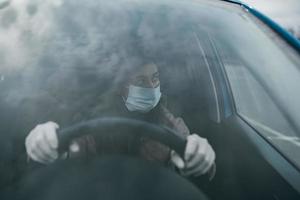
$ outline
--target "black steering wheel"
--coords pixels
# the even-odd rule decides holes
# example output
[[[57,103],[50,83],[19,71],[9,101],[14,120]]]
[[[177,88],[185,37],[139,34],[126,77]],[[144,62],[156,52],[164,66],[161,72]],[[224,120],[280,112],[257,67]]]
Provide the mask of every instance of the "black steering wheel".
[[[69,159],[56,162],[46,167],[40,168],[29,175],[24,179],[20,183],[23,189],[14,194],[18,195],[18,199],[42,199],[48,200],[53,199],[59,200],[62,199],[82,200],[80,199],[105,199],[109,200],[122,199],[168,199],[177,200],[181,199],[190,200],[201,200],[207,199],[201,191],[190,182],[173,171],[166,168],[158,164],[134,157],[119,155],[104,155],[92,160],[86,161]],[[61,151],[65,150],[72,139],[88,134],[95,133],[106,133],[113,134],[109,130],[117,127],[122,130],[122,128],[138,128],[141,136],[145,136],[160,142],[168,146],[181,155],[184,153],[186,142],[170,129],[139,120],[124,118],[111,117],[107,118],[99,118],[80,123],[70,127],[60,130],[58,134],[59,138],[59,148]]]
[[[76,138],[89,134],[96,134],[94,135],[103,134],[115,134],[116,132],[111,130],[118,126],[118,130],[123,130],[127,128],[134,130],[139,130],[137,137],[146,137],[162,143],[169,147],[175,151],[181,156],[185,155],[184,154],[186,144],[186,140],[178,136],[173,130],[169,128],[156,125],[148,122],[135,119],[128,118],[114,117],[105,117],[101,118],[98,118],[82,122],[72,126],[63,129],[58,131],[59,151],[64,152],[68,148],[70,141]],[[123,136],[127,134],[128,138],[132,132],[125,132],[124,130]],[[114,138],[118,139],[117,137]],[[120,138],[123,139],[124,137]]]

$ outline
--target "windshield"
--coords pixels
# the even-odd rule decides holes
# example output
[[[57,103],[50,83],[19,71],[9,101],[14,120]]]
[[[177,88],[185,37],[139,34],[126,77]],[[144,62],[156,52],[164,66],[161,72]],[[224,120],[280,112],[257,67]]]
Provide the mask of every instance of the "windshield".
[[[68,0],[44,1],[13,1],[0,8],[0,123],[1,141],[5,150],[0,155],[11,163],[20,163],[17,167],[18,174],[8,175],[7,179],[17,178],[28,161],[28,138],[38,125],[51,126],[58,130],[101,117],[121,117],[141,120],[176,131],[180,139],[185,139],[193,132],[205,137],[209,136],[209,127],[216,122],[220,122],[235,113],[226,113],[224,118],[222,110],[226,110],[225,95],[228,91],[226,85],[217,78],[217,72],[221,72],[224,79],[228,80],[237,114],[241,117],[293,162],[300,166],[299,156],[294,154],[300,149],[299,135],[300,125],[300,96],[298,90],[300,79],[300,58],[298,53],[292,49],[275,34],[237,5],[219,1],[147,1],[123,0],[110,2],[96,1],[81,2]],[[101,154],[113,154],[123,152],[131,154],[141,154],[149,160],[163,161],[166,166],[171,153],[170,149],[159,143],[148,142],[148,138],[143,138],[137,142],[135,138],[124,138],[119,135],[119,141],[126,140],[126,144],[116,142],[113,135],[99,134],[100,139],[95,141],[88,136],[77,144],[88,144],[83,148],[70,142],[71,155],[63,154],[61,158],[81,156],[77,153],[91,152]],[[118,131],[125,132],[130,130],[115,127]],[[89,148],[98,142],[99,149]],[[137,150],[136,146],[143,147]]]

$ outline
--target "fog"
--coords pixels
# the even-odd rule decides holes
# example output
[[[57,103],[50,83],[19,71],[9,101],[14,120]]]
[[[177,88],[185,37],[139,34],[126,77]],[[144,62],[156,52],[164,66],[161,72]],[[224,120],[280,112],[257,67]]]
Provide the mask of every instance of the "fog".
[[[111,77],[120,71],[120,65],[122,70],[140,65],[143,59],[149,59],[162,54],[175,54],[184,50],[177,48],[182,40],[183,36],[179,37],[181,25],[175,22],[184,21],[183,12],[172,13],[172,21],[166,16],[155,16],[155,12],[150,11],[145,13],[147,4],[151,4],[151,1],[140,3],[136,1],[119,1],[118,3],[105,1],[52,1],[26,0],[24,1],[11,1],[9,6],[1,9],[0,54],[0,63],[3,74],[1,78],[5,79],[4,73],[14,74],[19,73],[24,82],[20,82],[22,86],[22,91],[16,91],[17,95],[24,95],[33,96],[33,92],[40,92],[41,88],[45,87],[49,89],[62,90],[67,93],[69,88],[72,94],[83,82],[78,79],[109,79],[111,87],[113,80],[118,81],[116,77]],[[9,97],[8,102],[14,102],[19,98]],[[94,86],[91,82],[85,81],[88,88]],[[168,37],[175,31],[179,34]],[[178,44],[171,44],[174,40],[179,41]],[[133,12],[134,8],[142,10]],[[63,82],[68,84],[62,87]],[[166,9],[163,5],[160,9]]]
[[[193,58],[197,56],[193,50],[198,47],[195,41],[195,34],[192,29],[192,25],[197,19],[192,16],[186,17],[187,10],[179,5],[172,6],[156,1],[150,1],[120,0],[112,2],[106,1],[79,1],[26,0],[22,1],[11,1],[0,9],[0,91],[0,107],[3,111],[0,116],[1,126],[8,135],[12,133],[23,139],[35,125],[51,120],[66,126],[84,119],[84,113],[99,113],[111,105],[120,86],[128,77],[128,73],[132,72],[148,62],[155,62],[160,69],[164,68],[161,80],[163,90],[167,84],[173,86],[171,90],[164,90],[164,94],[168,94],[184,92],[192,93],[188,84],[185,74],[192,76],[197,70],[192,71],[181,66],[189,63],[196,66]],[[88,108],[93,112],[87,112]],[[204,57],[201,63],[205,62]]]
[[[25,167],[26,153],[24,146],[25,137],[37,124],[52,120],[64,127],[84,119],[87,109],[97,103],[101,109],[113,101],[111,92],[127,77],[128,72],[135,70],[146,62],[156,62],[161,68],[165,62],[174,64],[173,60],[177,57],[177,61],[183,63],[188,59],[179,57],[190,52],[191,37],[195,37],[186,28],[192,18],[186,18],[184,10],[171,9],[163,5],[155,6],[153,1],[117,1],[79,1],[27,0],[22,1],[12,1],[0,9],[0,102],[1,116],[0,114],[1,145],[5,151],[1,151],[0,157],[12,162],[19,158],[23,165],[13,166],[22,171]],[[172,79],[176,80],[178,86],[183,77],[175,70],[179,66],[172,65]],[[17,138],[19,143],[11,143],[11,138]],[[0,185],[5,184],[6,180],[1,180]],[[174,87],[179,91],[184,90],[179,87]]]
[[[64,127],[90,118],[92,113],[99,113],[111,104],[121,85],[132,71],[149,62],[157,64],[161,73],[160,81],[163,94],[169,97],[168,106],[177,114],[184,110],[186,115],[198,129],[205,127],[207,122],[219,122],[223,116],[222,109],[226,112],[224,104],[229,103],[226,118],[232,114],[230,100],[226,98],[227,84],[221,81],[227,78],[240,112],[289,137],[297,136],[299,128],[299,96],[296,92],[300,81],[298,67],[300,62],[298,54],[276,34],[259,23],[239,6],[220,1],[194,1],[124,0],[88,0],[84,1],[76,0],[14,0],[0,2],[0,124],[1,142],[0,157],[13,158],[26,154],[24,147],[24,139],[36,125],[50,120],[56,122]],[[14,146],[7,138],[15,136],[19,139],[19,146]],[[269,132],[264,133],[268,136],[275,138]],[[293,148],[292,143],[284,143]],[[226,71],[228,77],[223,76]],[[211,133],[204,131],[206,135]]]
[[[72,106],[74,110],[82,108],[100,96],[99,105],[105,106],[111,102],[111,96],[128,75],[129,71],[135,70],[146,62],[154,62],[162,69],[162,89],[167,88],[164,93],[169,94],[176,93],[178,99],[178,94],[190,91],[190,81],[195,81],[195,75],[205,79],[209,79],[209,66],[215,64],[214,53],[214,42],[221,56],[229,54],[232,59],[225,62],[240,62],[249,63],[253,69],[260,69],[261,62],[265,64],[265,71],[259,70],[270,76],[279,76],[283,73],[276,73],[275,68],[282,70],[281,66],[294,66],[258,27],[251,29],[251,20],[239,8],[220,1],[200,1],[195,7],[188,1],[154,1],[120,0],[112,2],[104,1],[59,1],[25,0],[23,1],[12,1],[0,10],[1,21],[0,26],[0,56],[2,96],[3,105],[10,106],[16,109],[28,107],[30,115],[39,116],[33,112],[42,107],[42,113],[54,113]],[[286,91],[276,77],[275,83],[282,86],[276,88],[279,92]],[[257,51],[257,44],[264,44],[264,48]],[[281,60],[268,59],[274,55]],[[48,117],[38,119],[42,122]],[[294,90],[290,87],[289,91]]]
[[[86,1],[82,4],[75,1],[38,1],[12,1],[9,6],[1,10],[1,30],[0,43],[2,51],[1,54],[1,65],[3,70],[10,74],[19,74],[19,85],[15,86],[16,91],[10,92],[7,96],[7,101],[17,105],[27,98],[34,98],[42,93],[46,91],[54,92],[49,98],[55,96],[59,98],[63,96],[72,99],[77,89],[84,86],[89,81],[80,81],[81,75],[88,73],[91,68],[91,73],[87,75],[87,80],[97,73],[100,80],[108,76],[112,76],[113,72],[121,61],[125,65],[124,59],[130,59],[127,49],[130,50],[127,44],[130,40],[130,35],[131,26],[130,15],[127,13],[125,4],[115,4],[104,1]]]

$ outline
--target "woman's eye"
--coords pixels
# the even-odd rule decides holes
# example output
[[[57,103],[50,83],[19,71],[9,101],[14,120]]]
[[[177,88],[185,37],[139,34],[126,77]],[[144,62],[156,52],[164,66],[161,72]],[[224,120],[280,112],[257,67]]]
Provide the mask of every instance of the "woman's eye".
[[[155,83],[156,82],[159,82],[159,78],[158,77],[155,77],[151,80]]]
[[[152,82],[155,83],[159,83],[160,81],[158,76],[154,77],[153,76]]]

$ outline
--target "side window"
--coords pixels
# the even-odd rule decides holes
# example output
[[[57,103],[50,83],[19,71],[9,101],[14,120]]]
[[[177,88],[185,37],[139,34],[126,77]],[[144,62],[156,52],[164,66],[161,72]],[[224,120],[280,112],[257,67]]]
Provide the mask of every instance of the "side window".
[[[283,40],[269,28],[249,15],[245,15],[241,18],[235,18],[232,23],[234,28],[230,29],[225,29],[221,32],[212,32],[216,48],[225,71],[232,94],[237,114],[256,130],[257,133],[270,143],[288,159],[300,168],[300,157],[294,153],[300,151],[300,95],[299,91],[300,75],[300,58],[299,53]]]
[[[271,143],[290,160],[300,167],[300,160],[299,156],[295,156],[295,152],[299,152],[300,148],[300,142],[299,133],[295,124],[295,119],[293,114],[289,112],[288,108],[291,106],[289,101],[283,102],[278,97],[278,87],[276,87],[276,79],[272,81],[272,75],[262,77],[261,74],[258,76],[259,71],[256,71],[247,67],[242,63],[234,61],[229,61],[225,59],[224,65],[225,65],[227,75],[229,80],[238,114],[258,132],[262,136]],[[287,87],[292,83],[288,79],[282,83],[282,88]],[[288,89],[281,95],[288,95]],[[289,72],[287,67],[286,70],[282,75]],[[269,87],[273,85],[275,88],[274,90]],[[288,106],[284,105],[288,103],[290,104]],[[293,93],[289,94],[293,96]],[[299,103],[298,101],[293,103]]]
[[[260,126],[264,128],[268,132],[261,132],[268,138],[272,137],[289,136],[294,136],[293,130],[289,122],[285,117],[285,113],[276,104],[273,99],[271,95],[267,93],[265,89],[251,74],[246,68],[240,65],[234,64],[227,64],[226,66],[228,77],[229,77],[236,105],[237,112],[248,120],[252,124],[256,126]]]

